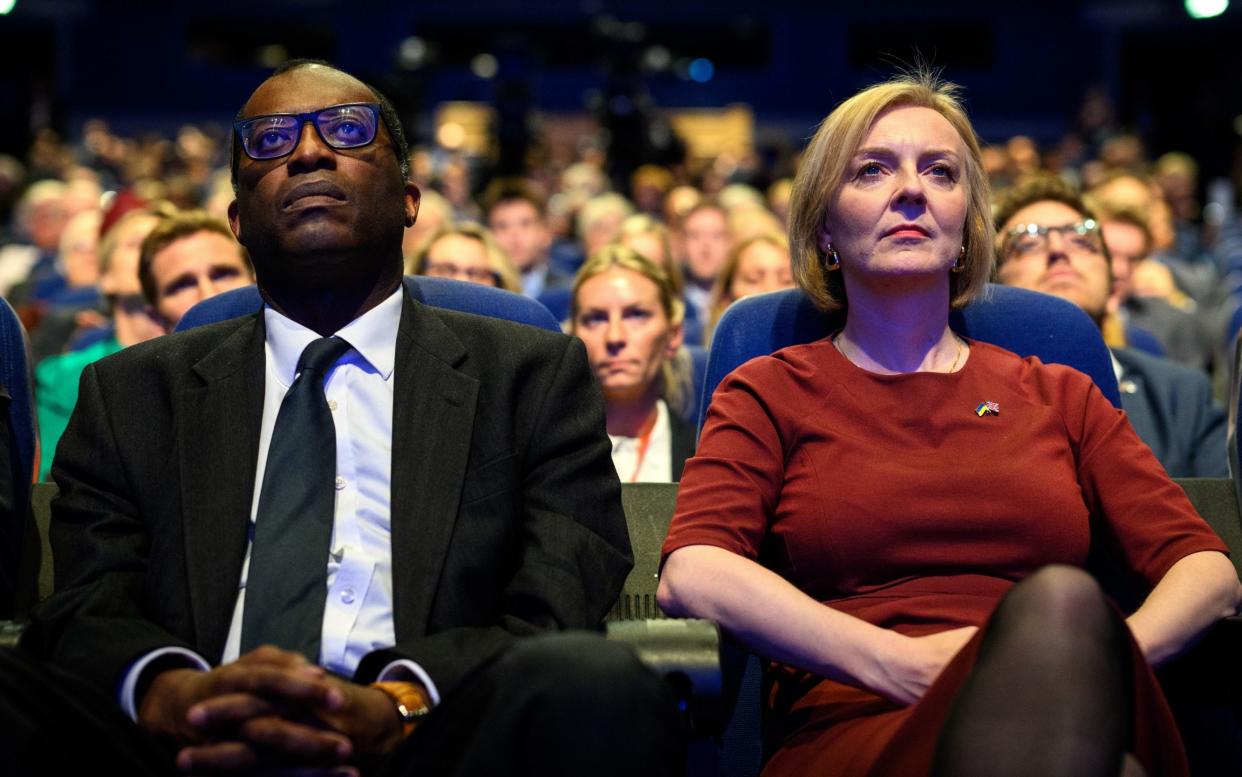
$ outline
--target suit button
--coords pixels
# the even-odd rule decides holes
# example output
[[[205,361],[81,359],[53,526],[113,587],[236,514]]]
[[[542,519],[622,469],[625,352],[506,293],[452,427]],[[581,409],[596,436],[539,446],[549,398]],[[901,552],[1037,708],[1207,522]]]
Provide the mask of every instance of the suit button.
[[[350,604],[355,600],[355,591],[351,588],[346,588],[341,591],[340,598],[343,603]]]
[[[328,400],[328,406],[330,411],[335,412],[338,407],[338,402],[335,400]]]
[[[342,477],[338,476],[335,480],[335,489],[339,491],[344,489],[347,484],[346,480]]]

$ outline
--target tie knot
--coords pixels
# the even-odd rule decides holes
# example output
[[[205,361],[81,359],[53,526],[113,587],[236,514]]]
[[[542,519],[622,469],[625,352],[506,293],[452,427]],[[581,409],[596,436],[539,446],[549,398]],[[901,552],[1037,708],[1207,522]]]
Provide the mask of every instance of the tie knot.
[[[310,343],[304,350],[299,359],[297,369],[299,373],[306,370],[312,370],[322,374],[329,368],[351,347],[348,342],[335,336],[318,339]]]

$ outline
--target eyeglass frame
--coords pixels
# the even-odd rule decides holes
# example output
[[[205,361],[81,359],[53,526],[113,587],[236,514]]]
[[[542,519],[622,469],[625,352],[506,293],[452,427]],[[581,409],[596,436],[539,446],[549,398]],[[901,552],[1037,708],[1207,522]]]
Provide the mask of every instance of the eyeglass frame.
[[[233,123],[233,128],[243,152],[247,157],[255,161],[269,161],[283,158],[290,155],[296,151],[301,141],[302,128],[309,122],[315,130],[321,141],[326,145],[336,151],[364,148],[375,142],[379,135],[379,126],[388,127],[381,103],[351,102],[327,106],[312,111],[299,113],[279,113],[263,114],[242,119]],[[350,107],[366,107],[372,111],[375,122],[375,132],[367,142],[351,146],[336,146],[325,137],[318,123],[318,117],[326,111]],[[297,119],[297,138],[293,146],[285,153],[268,157],[256,157],[250,151],[243,128],[247,128],[260,120],[276,118],[288,117]]]
[[[1095,218],[1086,218],[1076,223],[1050,226],[1034,224],[1020,224],[1009,230],[1004,234],[999,258],[1002,262],[1009,257],[1010,252],[1016,239],[1027,235],[1042,237],[1046,241],[1049,233],[1056,232],[1064,237],[1068,232],[1081,236],[1091,235],[1095,237],[1096,243],[1096,252],[1108,259],[1109,255],[1103,239],[1100,223]]]
[[[458,280],[463,276],[472,282],[486,278],[490,278],[495,287],[502,287],[500,274],[490,267],[466,267],[450,261],[442,261],[438,262],[429,260],[424,263],[421,273],[428,276]],[[443,269],[447,266],[452,268],[453,272],[449,274],[444,274],[432,272],[433,268]]]

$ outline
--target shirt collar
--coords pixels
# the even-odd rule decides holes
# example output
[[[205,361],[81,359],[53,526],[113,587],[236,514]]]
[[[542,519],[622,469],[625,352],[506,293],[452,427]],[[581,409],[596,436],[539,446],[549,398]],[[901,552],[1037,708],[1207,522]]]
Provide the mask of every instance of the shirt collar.
[[[395,363],[396,339],[403,306],[403,294],[400,288],[385,300],[334,333],[349,342],[352,347],[340,361],[368,365],[386,381],[391,377]],[[306,346],[320,337],[318,333],[288,318],[268,305],[264,305],[266,339],[271,362],[277,377],[286,387],[292,384],[298,360]]]

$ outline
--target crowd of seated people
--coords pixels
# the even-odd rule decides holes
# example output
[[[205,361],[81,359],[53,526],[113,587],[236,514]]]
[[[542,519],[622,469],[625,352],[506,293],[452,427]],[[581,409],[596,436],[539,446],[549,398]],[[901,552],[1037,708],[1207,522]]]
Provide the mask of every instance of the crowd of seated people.
[[[541,300],[585,346],[588,363],[602,390],[614,468],[622,482],[679,481],[697,440],[691,409],[698,394],[689,349],[709,347],[712,330],[730,305],[746,296],[794,287],[796,271],[788,236],[791,208],[800,195],[786,169],[721,177],[719,165],[642,166],[622,191],[613,191],[603,160],[586,152],[563,169],[530,170],[526,176],[482,178],[460,154],[434,163],[423,148],[411,156],[412,178],[421,188],[417,220],[407,225],[402,248],[405,272],[489,285]],[[1026,137],[980,150],[981,173],[993,181],[994,281],[1059,295],[1087,311],[1112,351],[1124,407],[1137,433],[1170,476],[1226,476],[1224,417],[1211,391],[1225,371],[1227,323],[1237,304],[1227,279],[1242,268],[1242,251],[1233,252],[1242,225],[1203,223],[1192,160],[1170,153],[1149,164],[1137,139],[1123,135],[1073,159],[1064,146],[1042,150]],[[228,144],[190,126],[174,141],[135,143],[93,122],[75,145],[42,135],[28,162],[23,196],[11,206],[11,226],[0,238],[0,291],[18,311],[31,337],[41,453],[37,477],[46,478],[78,397],[78,379],[89,363],[170,332],[193,303],[255,280],[249,260],[229,225]],[[973,348],[946,334],[938,372],[956,373]],[[839,338],[823,358],[866,366],[848,338]],[[691,597],[675,601],[675,610],[716,615],[716,603]],[[702,504],[714,504],[716,483],[699,480]],[[764,634],[754,642],[769,647],[783,635]],[[669,552],[713,542],[683,540]],[[963,632],[956,646],[978,642]]]

